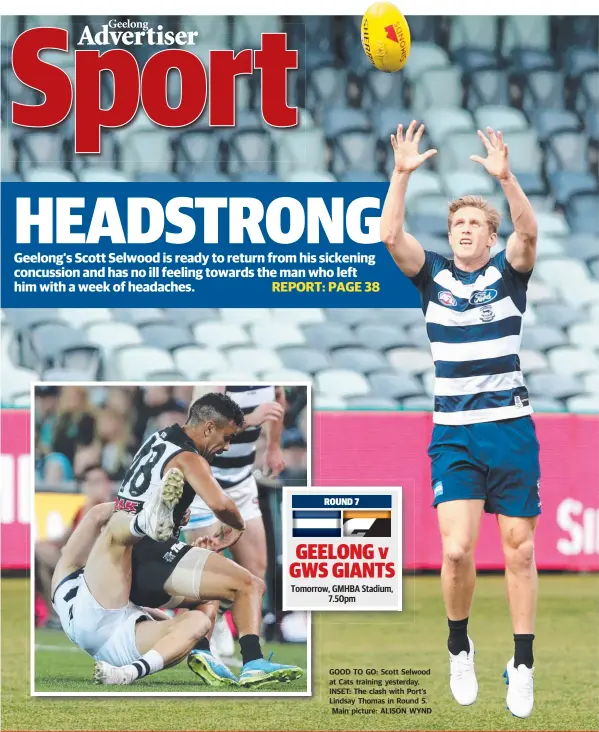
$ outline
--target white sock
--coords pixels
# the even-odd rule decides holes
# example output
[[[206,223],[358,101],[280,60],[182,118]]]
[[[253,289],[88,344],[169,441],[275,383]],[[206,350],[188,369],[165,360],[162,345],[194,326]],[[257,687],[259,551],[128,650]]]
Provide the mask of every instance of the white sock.
[[[137,661],[132,664],[123,667],[123,671],[128,674],[133,673],[133,679],[138,679],[157,672],[164,668],[164,660],[158,652],[153,649],[149,651]]]
[[[130,532],[134,537],[142,538],[146,536],[145,532],[144,532],[142,527],[140,526],[139,515],[135,515],[131,520],[130,525]]]

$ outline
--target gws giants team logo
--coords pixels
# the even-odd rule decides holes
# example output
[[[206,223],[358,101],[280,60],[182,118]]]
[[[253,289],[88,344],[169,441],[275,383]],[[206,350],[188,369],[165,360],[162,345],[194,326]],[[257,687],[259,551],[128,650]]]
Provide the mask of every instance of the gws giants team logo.
[[[343,511],[343,536],[348,537],[391,537],[391,511],[386,511]]]
[[[470,304],[477,305],[482,305],[490,302],[497,297],[497,290],[493,289],[486,289],[482,291],[476,291],[471,295],[469,300]]]
[[[456,299],[450,291],[442,291],[438,293],[438,298],[441,303],[442,304],[449,307],[455,306],[457,303]]]

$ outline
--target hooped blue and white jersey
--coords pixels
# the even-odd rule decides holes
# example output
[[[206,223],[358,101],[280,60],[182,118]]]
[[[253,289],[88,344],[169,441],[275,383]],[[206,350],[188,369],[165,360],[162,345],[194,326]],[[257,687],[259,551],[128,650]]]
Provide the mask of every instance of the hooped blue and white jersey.
[[[465,272],[457,268],[454,262],[436,253],[425,251],[425,264],[419,273],[411,279],[421,293],[422,305],[435,368],[434,407],[433,421],[438,424],[459,425],[501,420],[527,415],[533,412],[521,370],[519,357],[522,329],[522,320],[526,307],[526,292],[531,273],[520,274],[506,261],[505,250],[493,256],[485,266],[473,272]]]

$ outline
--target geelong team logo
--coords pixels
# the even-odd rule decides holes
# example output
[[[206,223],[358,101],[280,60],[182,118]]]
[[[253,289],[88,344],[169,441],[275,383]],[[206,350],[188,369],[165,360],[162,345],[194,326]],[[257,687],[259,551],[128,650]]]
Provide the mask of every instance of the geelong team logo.
[[[450,291],[442,291],[438,293],[438,298],[441,303],[446,306],[455,306],[457,303],[456,299]]]
[[[391,537],[391,511],[343,511],[343,536],[348,537]]]
[[[469,300],[470,304],[478,305],[482,305],[490,302],[497,297],[497,290],[493,289],[486,289],[482,291],[476,291],[471,295]]]

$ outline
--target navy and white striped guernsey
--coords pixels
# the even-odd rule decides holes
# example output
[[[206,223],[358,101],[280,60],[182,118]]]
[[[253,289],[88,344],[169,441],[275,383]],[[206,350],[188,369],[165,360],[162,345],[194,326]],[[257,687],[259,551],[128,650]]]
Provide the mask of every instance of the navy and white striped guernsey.
[[[434,405],[433,421],[438,424],[461,425],[507,419],[527,415],[533,412],[521,370],[519,356],[523,317],[526,307],[526,292],[531,273],[520,274],[506,261],[505,250],[493,256],[485,266],[473,272],[462,271],[450,260],[436,253],[426,251],[424,267],[411,279],[421,293],[422,305],[435,368]]]
[[[223,489],[232,488],[248,478],[252,471],[255,460],[256,444],[261,432],[261,427],[249,427],[232,438],[228,451],[216,456],[211,463],[212,474]],[[251,413],[255,408],[264,403],[275,401],[275,386],[225,386],[225,393],[235,401],[242,409],[244,415]]]

